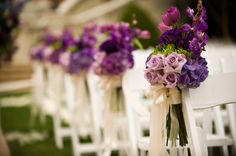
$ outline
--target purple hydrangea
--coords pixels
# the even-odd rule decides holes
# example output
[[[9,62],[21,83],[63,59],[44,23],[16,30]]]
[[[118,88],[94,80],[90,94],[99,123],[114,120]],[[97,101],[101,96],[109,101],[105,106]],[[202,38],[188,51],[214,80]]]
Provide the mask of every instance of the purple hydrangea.
[[[199,87],[201,82],[203,82],[207,77],[209,72],[208,70],[207,63],[205,59],[206,58],[198,57],[200,58],[192,59],[188,58],[187,61],[187,62],[183,67],[178,83],[180,83],[178,84],[185,87],[194,88]]]
[[[87,48],[82,49],[81,51],[74,53],[71,54],[69,59],[68,72],[71,73],[76,74],[80,74],[82,70],[83,71],[87,71],[90,67],[94,60],[93,55],[94,57],[94,53],[91,49]]]

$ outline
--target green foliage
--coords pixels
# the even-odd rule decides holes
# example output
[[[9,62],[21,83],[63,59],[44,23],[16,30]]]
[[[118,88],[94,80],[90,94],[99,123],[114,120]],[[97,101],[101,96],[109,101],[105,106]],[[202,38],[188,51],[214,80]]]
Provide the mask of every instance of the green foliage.
[[[177,48],[174,44],[169,44],[164,46],[163,46],[160,48],[155,48],[153,52],[154,55],[161,54],[168,55],[172,53],[173,52],[175,52],[179,54],[183,54],[187,57],[191,58],[192,57],[192,53],[187,50],[181,48]]]
[[[136,45],[139,49],[143,49],[143,46],[139,39],[135,38],[133,41],[134,45]]]
[[[79,51],[78,50],[76,46],[72,46],[68,48],[68,51],[72,53],[77,52],[75,51]]]
[[[60,49],[62,45],[62,42],[60,41],[58,41],[52,45],[52,48],[56,50]]]
[[[133,20],[136,20],[137,22],[138,23],[134,26],[144,30],[148,30],[151,34],[151,38],[146,40],[142,40],[140,41],[141,45],[143,45],[144,48],[147,48],[151,46],[156,46],[159,36],[155,23],[150,17],[150,16],[144,9],[140,7],[136,4],[138,2],[134,1],[136,2],[132,2],[125,7],[122,11],[123,11],[120,17],[120,20],[123,21],[127,22],[132,23]]]

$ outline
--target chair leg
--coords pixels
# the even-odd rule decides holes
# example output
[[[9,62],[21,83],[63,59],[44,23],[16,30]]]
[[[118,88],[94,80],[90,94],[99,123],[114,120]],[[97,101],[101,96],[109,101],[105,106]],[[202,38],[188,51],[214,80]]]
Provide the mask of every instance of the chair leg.
[[[219,106],[214,108],[213,107],[215,114],[215,121],[217,134],[224,136],[225,136],[224,125],[222,117],[221,113],[222,115],[222,113]],[[227,148],[227,146],[223,146],[223,152],[224,156],[229,156],[228,146]]]
[[[140,156],[146,156],[146,151],[142,150],[140,150]]]
[[[233,139],[233,146],[232,155],[236,155],[236,118],[235,111],[236,113],[236,108],[235,104],[230,104],[226,106],[228,114],[229,114],[229,120],[230,132]]]
[[[207,144],[206,143],[206,136],[203,130],[204,129],[202,129],[198,127],[197,126],[197,131],[200,143],[201,148],[202,156],[208,156]]]
[[[56,114],[53,119],[54,133],[55,140],[57,148],[62,149],[63,147],[63,140],[62,136],[63,137],[60,132],[61,127],[61,123],[60,119]]]
[[[195,121],[193,114],[194,114],[193,111],[192,107],[190,103],[187,103],[189,97],[189,93],[187,92],[183,92],[182,96],[186,97],[184,99],[183,97],[182,109],[184,117],[184,119],[187,131],[189,138],[189,144],[192,156],[203,156],[201,149],[200,141],[198,135],[197,129]]]

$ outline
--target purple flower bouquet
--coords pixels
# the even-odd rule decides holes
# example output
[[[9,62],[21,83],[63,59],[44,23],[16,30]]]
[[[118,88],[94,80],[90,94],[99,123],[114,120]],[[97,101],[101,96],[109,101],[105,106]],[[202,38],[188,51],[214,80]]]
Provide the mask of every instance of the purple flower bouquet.
[[[207,19],[206,10],[200,3],[196,12],[192,9],[188,7],[186,11],[187,16],[192,20],[192,24],[184,23],[186,24],[179,24],[180,16],[179,10],[175,7],[170,7],[162,17],[162,23],[160,23],[158,27],[163,34],[160,37],[160,42],[149,57],[146,62],[145,78],[151,83],[151,93],[155,100],[158,101],[157,98],[161,96],[164,97],[164,101],[158,102],[165,105],[166,116],[164,116],[162,131],[166,128],[167,132],[164,132],[166,139],[166,144],[168,144],[168,140],[172,140],[172,147],[177,138],[179,138],[179,145],[184,146],[188,143],[186,130],[183,117],[181,105],[181,89],[185,87],[190,88],[194,88],[199,87],[201,83],[208,77],[208,69],[206,60],[201,56],[201,52],[204,51],[204,48],[208,39],[206,31],[208,27],[205,21]],[[155,155],[153,150],[150,147],[150,156]],[[150,128],[150,134],[152,138],[153,133]],[[152,139],[150,143],[152,144]]]
[[[71,45],[67,47],[66,52],[62,54],[61,55],[59,61],[62,66],[65,70],[67,72],[71,74],[78,75],[82,73],[87,72],[90,68],[92,64],[94,61],[94,56],[97,50],[95,47],[97,42],[97,40],[95,34],[96,33],[98,29],[96,24],[92,23],[86,25],[81,36],[78,40],[75,39],[71,41]]]
[[[150,35],[148,31],[141,31],[140,29],[136,28],[131,28],[129,24],[127,23],[116,23],[116,24],[101,26],[100,31],[102,32],[100,33],[108,34],[108,38],[104,41],[102,43],[99,48],[99,52],[95,55],[95,59],[96,61],[93,66],[94,72],[99,75],[114,76],[121,76],[127,69],[131,69],[133,67],[134,63],[132,52],[134,49],[135,51],[134,41],[137,41],[137,38],[141,38],[144,39],[149,38],[149,34]]]
[[[116,24],[101,26],[100,31],[105,35],[107,35],[105,39],[101,44],[98,51],[95,56],[95,61],[93,65],[93,70],[96,74],[100,76],[100,86],[104,94],[104,139],[106,146],[105,153],[111,153],[111,146],[118,138],[116,133],[120,133],[122,131],[119,127],[115,125],[116,121],[114,116],[121,115],[123,116],[123,95],[121,87],[121,81],[122,77],[126,70],[131,69],[134,64],[133,54],[132,53],[135,48],[135,43],[138,43],[138,38],[142,38],[144,39],[149,37],[149,32],[145,31],[141,31],[141,30],[137,28],[133,28],[127,23],[116,23]]]

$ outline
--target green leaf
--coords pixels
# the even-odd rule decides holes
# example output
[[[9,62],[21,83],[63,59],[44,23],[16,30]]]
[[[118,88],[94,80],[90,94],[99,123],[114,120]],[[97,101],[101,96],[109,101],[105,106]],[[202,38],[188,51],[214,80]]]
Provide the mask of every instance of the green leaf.
[[[136,45],[139,49],[143,49],[143,47],[140,41],[138,40],[140,39],[135,38],[133,41],[134,45]]]
[[[72,53],[76,52],[78,49],[76,46],[72,46],[68,48],[68,51]]]

